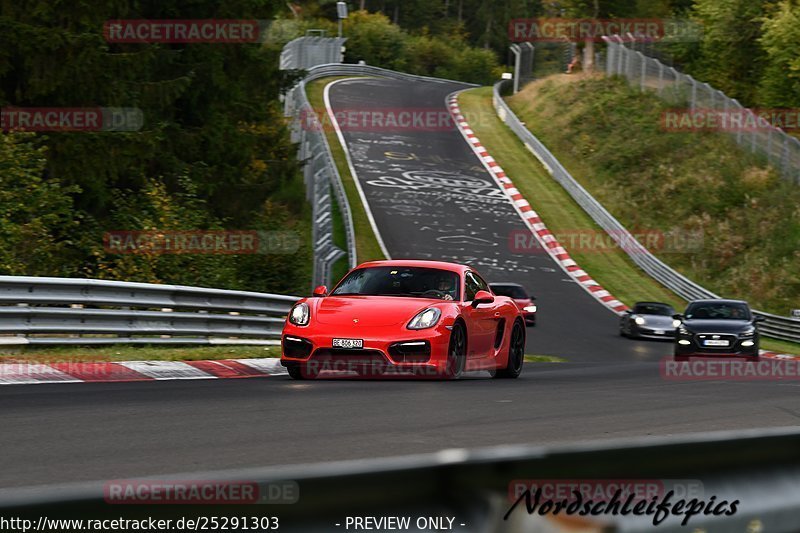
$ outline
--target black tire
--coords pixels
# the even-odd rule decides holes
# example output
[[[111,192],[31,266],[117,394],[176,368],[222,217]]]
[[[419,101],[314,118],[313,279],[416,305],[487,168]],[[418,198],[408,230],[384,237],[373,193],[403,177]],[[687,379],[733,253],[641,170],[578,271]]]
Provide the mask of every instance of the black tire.
[[[521,372],[524,361],[525,343],[525,329],[518,320],[513,326],[509,345],[508,361],[505,369],[497,369],[493,377],[499,379],[513,379],[518,378]]]
[[[447,379],[459,379],[463,373],[466,361],[466,357],[467,341],[465,327],[459,322],[454,324],[450,336],[450,340],[448,348],[448,355],[444,377]]]
[[[314,379],[318,378],[319,372],[310,365],[297,364],[286,367],[290,377],[295,380]]]
[[[302,380],[303,378],[301,370],[300,372],[300,367],[296,365],[292,365],[292,366],[285,367],[290,377],[295,380]]]

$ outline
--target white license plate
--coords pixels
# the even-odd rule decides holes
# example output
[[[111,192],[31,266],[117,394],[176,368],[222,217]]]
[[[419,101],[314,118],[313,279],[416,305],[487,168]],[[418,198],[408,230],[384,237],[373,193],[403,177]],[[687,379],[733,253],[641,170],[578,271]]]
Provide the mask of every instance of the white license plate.
[[[705,340],[704,343],[705,346],[728,347],[729,345],[729,341],[725,340]]]
[[[664,333],[664,331],[662,330],[654,330],[654,334],[659,335],[663,335]]]
[[[356,348],[360,349],[363,348],[363,339],[350,339],[334,338],[332,344],[333,347],[338,348],[346,348],[351,349]]]

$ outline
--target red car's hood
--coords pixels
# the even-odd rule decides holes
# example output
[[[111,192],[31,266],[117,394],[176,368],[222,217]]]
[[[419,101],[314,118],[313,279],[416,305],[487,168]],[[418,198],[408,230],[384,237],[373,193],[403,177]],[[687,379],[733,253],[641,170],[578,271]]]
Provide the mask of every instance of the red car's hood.
[[[404,325],[419,312],[435,303],[430,300],[398,297],[360,296],[329,296],[320,299],[316,308],[316,316],[311,318],[322,324],[338,326],[355,326],[359,327],[386,326],[397,324]],[[357,324],[354,320],[358,320]]]

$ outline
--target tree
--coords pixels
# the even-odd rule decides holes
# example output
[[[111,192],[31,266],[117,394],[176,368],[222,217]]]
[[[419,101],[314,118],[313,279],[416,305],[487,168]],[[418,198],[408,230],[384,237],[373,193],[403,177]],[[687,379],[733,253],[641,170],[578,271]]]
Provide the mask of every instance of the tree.
[[[750,105],[755,102],[757,89],[763,68],[764,53],[760,45],[761,27],[766,1],[742,0],[696,0],[691,16],[703,25],[703,38],[700,48],[700,54],[690,66],[697,76],[730,96]]]
[[[762,106],[794,108],[800,105],[800,51],[797,46],[800,42],[800,5],[796,1],[784,0],[770,15],[764,18],[763,25],[764,32],[759,41],[763,48],[766,56],[764,71],[759,87],[759,101]]]
[[[104,0],[70,3],[69,10],[57,1],[0,2],[0,106],[37,107],[133,107],[142,110],[145,125],[138,132],[60,132],[34,136],[45,149],[40,176],[44,184],[57,184],[73,192],[71,205],[79,225],[64,224],[56,241],[70,242],[69,251],[65,247],[58,271],[82,275],[96,275],[100,266],[109,262],[102,254],[102,234],[115,224],[114,215],[121,205],[132,205],[152,193],[154,182],[169,204],[180,205],[187,185],[202,202],[187,204],[185,220],[216,221],[230,229],[254,229],[267,201],[280,197],[289,213],[298,218],[306,216],[299,170],[278,99],[293,78],[278,69],[279,47],[256,43],[110,43],[103,37],[104,22],[115,19],[231,19],[272,20],[279,11],[289,9],[274,0],[216,0],[141,2],[134,0]],[[168,282],[171,272],[156,265],[155,275]],[[220,271],[228,271],[234,256],[221,260]],[[289,282],[297,282],[308,270],[297,269]],[[141,229],[135,216],[128,229]],[[306,288],[304,279],[295,290]],[[263,285],[252,289],[271,290]]]

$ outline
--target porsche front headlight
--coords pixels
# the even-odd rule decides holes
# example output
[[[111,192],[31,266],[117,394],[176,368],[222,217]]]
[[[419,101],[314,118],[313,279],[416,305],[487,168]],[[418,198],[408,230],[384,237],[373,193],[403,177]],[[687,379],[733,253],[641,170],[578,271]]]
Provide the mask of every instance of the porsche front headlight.
[[[304,326],[308,324],[310,317],[310,313],[308,305],[305,303],[299,303],[292,308],[289,315],[289,320],[292,324],[300,326]]]
[[[441,311],[436,308],[427,308],[419,313],[408,323],[407,327],[408,329],[417,330],[426,329],[435,326],[441,316]]]
[[[643,317],[639,316],[635,316],[634,319],[634,320],[637,325],[643,325],[647,322],[646,321]]]

